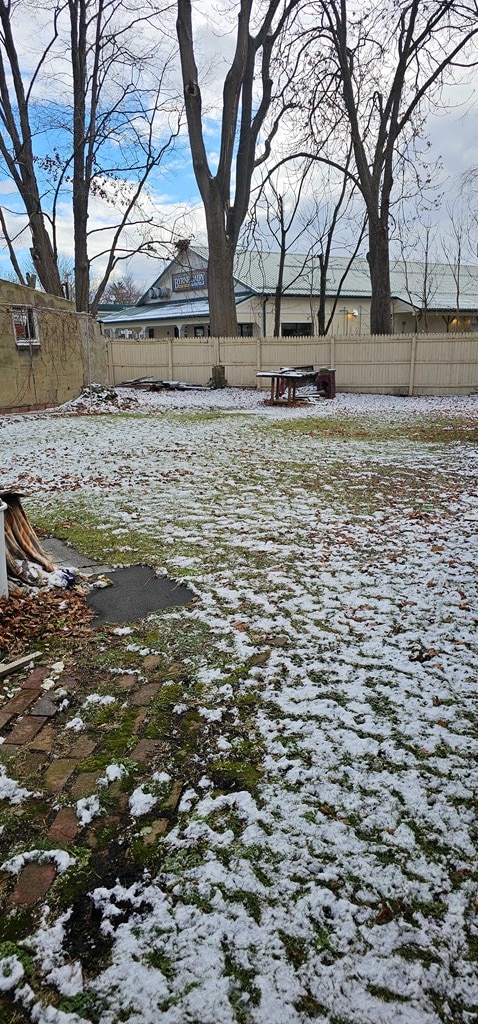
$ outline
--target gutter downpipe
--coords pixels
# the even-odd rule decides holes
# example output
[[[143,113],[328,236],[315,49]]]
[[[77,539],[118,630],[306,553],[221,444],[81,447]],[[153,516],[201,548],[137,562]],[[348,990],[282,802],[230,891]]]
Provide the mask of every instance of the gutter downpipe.
[[[266,307],[269,296],[265,296],[263,297],[262,320],[262,332],[264,339],[266,336]]]

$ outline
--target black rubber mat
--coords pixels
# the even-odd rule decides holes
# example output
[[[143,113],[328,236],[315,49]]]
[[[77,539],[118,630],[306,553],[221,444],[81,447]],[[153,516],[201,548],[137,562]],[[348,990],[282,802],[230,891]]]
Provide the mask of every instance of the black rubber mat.
[[[91,591],[87,597],[88,604],[94,610],[96,623],[110,622],[115,623],[133,621],[159,609],[190,603],[195,595],[188,587],[166,577],[157,577],[153,568],[145,565],[135,565],[108,572],[104,577],[112,581],[112,585]]]

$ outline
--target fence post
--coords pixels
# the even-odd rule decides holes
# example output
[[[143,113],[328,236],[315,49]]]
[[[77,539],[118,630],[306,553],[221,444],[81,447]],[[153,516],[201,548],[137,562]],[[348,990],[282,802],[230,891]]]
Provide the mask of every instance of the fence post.
[[[107,341],[107,372],[108,384],[113,387],[115,383],[115,366],[113,356],[113,342],[110,337]]]
[[[173,350],[173,338],[170,336],[168,336],[168,369],[170,380],[174,380],[174,373]]]
[[[417,343],[417,335],[416,333],[412,336],[411,347],[410,360],[409,383],[408,394],[410,397],[413,396],[414,383],[415,371],[416,355]]]
[[[259,334],[256,339],[256,372],[260,372],[262,368],[262,340]],[[258,379],[256,377],[256,388],[260,390],[260,384]]]
[[[330,354],[329,369],[335,369],[335,336],[333,333],[330,337]]]
[[[215,337],[214,340],[215,361],[215,365],[219,365],[221,361],[220,356],[220,337]]]

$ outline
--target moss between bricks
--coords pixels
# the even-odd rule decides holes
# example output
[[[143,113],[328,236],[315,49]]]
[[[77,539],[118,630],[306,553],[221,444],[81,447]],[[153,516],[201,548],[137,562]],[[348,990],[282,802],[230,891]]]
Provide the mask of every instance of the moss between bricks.
[[[117,785],[125,796],[149,771],[151,766],[133,760],[130,753],[141,737],[150,737],[159,744],[158,759],[164,768],[174,775],[175,766],[190,785],[206,770],[219,790],[253,789],[261,779],[262,747],[255,730],[255,716],[261,704],[260,680],[247,677],[269,658],[269,651],[223,674],[224,682],[229,682],[235,694],[220,723],[210,722],[199,712],[198,703],[207,700],[207,688],[195,679],[195,664],[203,665],[205,645],[208,650],[208,662],[224,670],[227,657],[222,647],[216,648],[218,638],[210,629],[180,613],[155,616],[155,625],[138,626],[126,642],[104,629],[83,643],[80,663],[74,652],[67,669],[75,675],[75,686],[68,711],[55,719],[56,748],[63,758],[66,753],[62,724],[80,710],[85,697],[92,692],[116,696],[117,702],[93,715],[85,733],[95,745],[95,752],[77,760],[74,772],[58,794],[52,794],[51,799],[68,806],[70,786],[80,775],[101,774],[111,762],[123,764],[129,772]],[[56,878],[47,895],[53,913],[73,907],[72,921],[78,929],[83,916],[92,913],[87,893],[103,880],[108,885],[113,877],[138,878],[145,866],[165,868],[162,836],[175,821],[182,783],[177,779],[174,795],[171,791],[142,821],[132,822],[127,809],[114,816],[118,804],[107,787],[98,790],[103,808],[112,816],[109,821],[95,820],[81,835],[86,846],[68,846],[69,851],[76,859],[75,866]],[[24,850],[25,822],[32,830],[32,848],[48,849],[58,845],[41,838],[53,814],[49,799],[29,800],[17,808],[7,808],[4,837],[8,840],[9,853]],[[148,650],[168,649],[168,656],[156,655],[147,672],[147,680],[164,683],[145,711],[146,719],[138,724],[138,708],[128,708],[129,692],[116,685],[122,671],[136,672],[144,679],[144,655],[134,650],[125,651],[126,645],[144,647],[146,634]],[[37,928],[39,908],[17,910],[1,918],[0,938],[15,942],[25,938]],[[84,920],[92,943],[76,950],[73,932],[66,941],[87,970],[95,972],[99,955],[108,956],[89,918]],[[215,736],[226,734],[234,745],[227,757],[216,759]],[[26,749],[16,761],[34,782]],[[173,709],[179,704],[187,704],[187,710],[178,714]],[[62,656],[67,659],[68,641],[63,642]],[[11,889],[14,880],[8,875],[6,888]],[[205,852],[195,851],[200,863]]]

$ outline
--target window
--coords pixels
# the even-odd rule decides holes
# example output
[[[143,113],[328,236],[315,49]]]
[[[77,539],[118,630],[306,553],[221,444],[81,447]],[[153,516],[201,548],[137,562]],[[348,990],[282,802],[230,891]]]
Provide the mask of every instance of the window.
[[[39,347],[40,343],[36,313],[34,307],[25,305],[20,305],[11,307],[13,329],[17,347],[24,348]]]
[[[238,326],[238,336],[243,337],[253,337],[253,323],[239,323]]]
[[[296,323],[282,323],[282,337],[290,337],[311,336],[312,331],[310,322],[306,323]]]
[[[148,339],[154,339],[155,335],[155,332],[154,327],[149,327],[147,330],[147,335]]]

